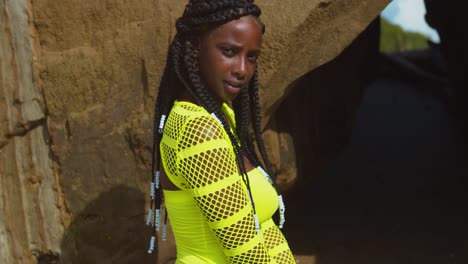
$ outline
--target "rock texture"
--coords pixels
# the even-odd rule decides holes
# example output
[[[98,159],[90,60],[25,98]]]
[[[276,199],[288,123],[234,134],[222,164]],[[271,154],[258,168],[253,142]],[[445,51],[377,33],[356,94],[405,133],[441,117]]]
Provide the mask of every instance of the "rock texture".
[[[0,193],[0,263],[35,263],[40,256],[59,254],[60,250],[60,242],[65,226],[63,219],[67,214],[64,209],[61,197],[61,187],[57,164],[51,151],[51,144],[47,124],[46,104],[39,84],[37,66],[38,52],[37,33],[34,27],[31,7],[29,1],[0,1],[0,85]]]
[[[153,104],[167,49],[174,32],[174,21],[181,13],[186,1],[178,0],[104,1],[0,0],[0,259],[0,263],[145,263],[154,262],[156,257],[146,255],[150,229],[144,226],[145,213],[148,206],[148,184],[150,177],[151,128]],[[298,0],[293,2],[257,0],[263,11],[262,17],[267,27],[260,66],[261,70],[262,107],[265,118],[265,126],[293,89],[295,83],[302,76],[336,57],[384,8],[388,0],[369,1],[365,0]],[[281,144],[275,133],[268,140],[274,152],[283,147],[283,159],[273,156],[273,162],[284,161],[294,144]],[[173,242],[169,241],[159,255],[162,263],[174,256]],[[282,184],[288,184],[296,173],[282,170]],[[286,139],[293,143],[291,136],[285,135]]]

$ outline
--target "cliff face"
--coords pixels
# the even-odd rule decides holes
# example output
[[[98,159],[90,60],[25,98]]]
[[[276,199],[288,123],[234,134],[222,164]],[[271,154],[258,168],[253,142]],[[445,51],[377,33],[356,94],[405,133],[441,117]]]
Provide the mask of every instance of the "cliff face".
[[[46,105],[40,84],[38,73],[39,48],[37,34],[33,23],[30,3],[26,1],[0,1],[0,8],[0,85],[0,189],[1,193],[0,206],[0,263],[34,263],[37,256],[45,252],[60,252],[60,240],[66,227],[63,218],[67,216],[62,198],[59,170],[58,165],[51,150],[51,142],[47,122]]]
[[[68,263],[148,263],[156,258],[145,254],[150,230],[144,226],[149,190],[153,103],[170,41],[174,34],[174,21],[181,14],[186,1],[161,0],[157,1],[104,1],[0,0],[0,258],[0,263],[48,263],[58,260]],[[369,1],[362,0],[296,1],[292,5],[283,1],[257,0],[263,11],[262,17],[267,27],[260,64],[262,105],[265,125],[294,87],[293,83],[305,74],[336,57],[379,14],[389,0]],[[168,241],[161,255],[162,261],[173,256],[173,241]],[[293,182],[296,173],[284,170],[281,176],[283,185]],[[273,132],[266,145],[279,146],[278,137]],[[282,159],[273,155],[273,162],[279,163]]]

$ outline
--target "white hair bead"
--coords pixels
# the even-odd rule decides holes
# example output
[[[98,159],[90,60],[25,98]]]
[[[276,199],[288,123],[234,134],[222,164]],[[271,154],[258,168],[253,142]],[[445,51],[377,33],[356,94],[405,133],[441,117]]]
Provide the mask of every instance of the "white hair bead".
[[[162,133],[163,132],[164,122],[165,124],[166,115],[161,115],[161,117],[159,125],[159,133]]]
[[[155,182],[151,182],[151,187],[150,194],[151,200],[154,200],[155,198],[155,193],[156,189],[155,191],[156,187]]]
[[[259,233],[260,233],[260,227],[259,220],[257,214],[254,214],[254,219],[256,232]]]
[[[156,210],[155,215],[155,220],[154,224],[156,228],[157,231],[159,231],[160,227],[160,209],[156,209],[155,212]]]
[[[214,118],[222,125],[222,124],[221,120],[217,117],[215,113],[211,113],[211,116]]]
[[[259,220],[257,214],[254,214],[253,217],[254,219],[255,229],[257,233],[260,233],[260,227]],[[249,190],[247,190],[247,193],[251,203],[251,204],[255,203],[253,201],[253,199]]]
[[[162,241],[166,241],[167,239],[167,225],[165,224],[163,224],[162,231]]]
[[[146,225],[149,226],[150,226],[152,221],[151,222],[152,214],[153,211],[150,207],[147,217]]]
[[[264,176],[267,180],[268,182],[272,183],[272,180],[268,173],[260,166],[258,166],[257,169],[260,170],[260,171]]]
[[[283,195],[279,195],[278,197],[279,203],[279,213],[280,215],[279,228],[282,229],[284,225],[285,221],[285,207],[284,202],[282,196]]]
[[[160,188],[160,171],[156,171],[155,176],[155,188],[158,189]]]
[[[285,205],[283,200],[282,195],[278,195],[279,205],[279,214],[280,218],[279,223],[278,225],[280,229],[282,229],[284,225],[285,221]],[[261,171],[261,172],[270,183],[272,183],[272,179],[271,178],[265,170],[260,166],[258,166],[257,169]]]
[[[155,244],[155,236],[152,236],[150,242],[150,247],[148,251],[149,255],[150,254],[153,252]]]

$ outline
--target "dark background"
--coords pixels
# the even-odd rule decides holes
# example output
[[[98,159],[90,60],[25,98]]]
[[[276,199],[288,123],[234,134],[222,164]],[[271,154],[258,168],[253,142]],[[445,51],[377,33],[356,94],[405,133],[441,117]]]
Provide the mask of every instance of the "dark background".
[[[290,133],[298,140],[295,144],[300,181],[294,190],[286,194],[287,218],[285,232],[295,255],[316,255],[318,264],[352,263],[468,263],[468,219],[466,211],[468,199],[468,181],[466,111],[467,88],[466,31],[460,24],[462,15],[455,3],[441,7],[439,1],[429,1],[427,21],[441,34],[441,44],[427,43],[427,48],[415,50],[386,53],[379,52],[380,20],[376,19],[339,57],[304,76],[280,109],[278,117],[284,125],[280,130]],[[348,109],[346,103],[346,90],[362,89],[361,103],[358,109]],[[315,170],[313,161],[318,156],[322,157],[324,168],[318,177],[308,178],[307,173]],[[315,131],[317,124],[325,134],[319,142],[303,139]],[[351,122],[336,120],[334,113],[349,112]],[[351,130],[350,137],[343,136],[347,130]]]

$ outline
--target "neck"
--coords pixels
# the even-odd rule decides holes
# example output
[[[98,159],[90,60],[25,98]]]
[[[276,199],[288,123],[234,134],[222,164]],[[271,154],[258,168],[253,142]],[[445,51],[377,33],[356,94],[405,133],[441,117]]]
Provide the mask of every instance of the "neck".
[[[178,101],[184,101],[192,103],[197,105],[202,106],[200,102],[189,92],[186,89],[182,92],[181,92],[177,98]],[[223,101],[219,100],[215,100],[216,103],[221,110],[222,104],[223,106]]]
[[[201,105],[200,104],[193,96],[193,95],[186,90],[185,90],[179,94],[177,98],[178,101],[184,101],[192,103],[197,105]]]

